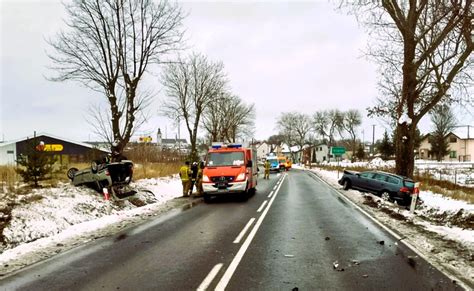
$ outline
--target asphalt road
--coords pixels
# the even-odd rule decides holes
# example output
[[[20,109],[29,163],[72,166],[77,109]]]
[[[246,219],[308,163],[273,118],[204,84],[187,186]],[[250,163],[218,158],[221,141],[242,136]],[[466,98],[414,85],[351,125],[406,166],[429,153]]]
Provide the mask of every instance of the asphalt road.
[[[199,203],[183,211],[176,211],[138,227],[129,229],[109,238],[104,238],[71,250],[0,281],[1,290],[189,290],[204,289],[249,290],[321,290],[452,290],[459,288],[446,277],[377,225],[358,211],[335,191],[310,173],[291,169],[287,174],[272,174],[270,180],[259,180],[257,193],[245,202],[228,197],[214,200],[211,204]]]

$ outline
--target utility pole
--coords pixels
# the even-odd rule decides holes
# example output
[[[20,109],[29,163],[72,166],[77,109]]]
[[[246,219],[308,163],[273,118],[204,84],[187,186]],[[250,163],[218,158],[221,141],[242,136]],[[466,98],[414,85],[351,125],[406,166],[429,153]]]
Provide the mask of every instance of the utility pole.
[[[374,141],[375,131],[375,124],[372,125],[373,129],[372,144],[371,149],[371,153],[373,156],[374,150],[374,143],[375,139]]]

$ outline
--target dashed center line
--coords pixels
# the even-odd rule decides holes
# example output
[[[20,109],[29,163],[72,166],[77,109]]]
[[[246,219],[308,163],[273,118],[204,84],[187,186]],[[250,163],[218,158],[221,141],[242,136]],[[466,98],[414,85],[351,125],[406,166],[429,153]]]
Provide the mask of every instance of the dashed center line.
[[[214,290],[225,290],[236,269],[237,268],[245,253],[256,234],[258,230],[275,199],[280,188],[282,184],[280,184],[278,188],[275,192],[276,193],[272,198],[254,226],[232,261],[219,282]],[[281,180],[285,179],[286,175],[282,176]]]
[[[265,201],[263,201],[262,205],[258,208],[257,212],[261,212],[265,206],[268,202],[266,199]]]
[[[200,285],[197,289],[197,291],[203,291],[207,289],[212,282],[215,277],[223,266],[223,263],[216,264],[213,268]]]
[[[253,223],[255,220],[255,218],[251,218],[249,221],[237,237],[233,242],[234,244],[238,244],[245,234],[250,227]]]

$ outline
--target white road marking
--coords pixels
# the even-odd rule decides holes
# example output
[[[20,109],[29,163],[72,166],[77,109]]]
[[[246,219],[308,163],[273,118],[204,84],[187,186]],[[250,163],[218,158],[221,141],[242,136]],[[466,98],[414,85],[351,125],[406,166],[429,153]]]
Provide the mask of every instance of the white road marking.
[[[244,236],[247,231],[253,223],[255,220],[255,218],[251,218],[249,221],[237,237],[237,238],[232,242],[236,244],[240,243],[240,241]]]
[[[274,191],[277,187],[278,185],[278,182],[273,188]]]
[[[258,230],[275,199],[280,188],[279,186],[276,193],[270,201],[264,211],[259,218],[257,222],[250,233],[247,238],[244,242],[236,255],[229,266],[221,279],[217,285],[215,289],[219,291],[224,290],[228,284],[232,276],[244,255],[249,246],[256,234]],[[283,180],[286,176],[285,174]]]
[[[214,279],[223,265],[223,263],[216,264],[213,268],[200,285],[197,289],[197,291],[203,291],[207,289]]]
[[[268,202],[266,199],[258,209],[257,212],[261,212],[267,203]]]
[[[274,192],[275,191],[271,191],[267,197],[270,198],[271,198]]]

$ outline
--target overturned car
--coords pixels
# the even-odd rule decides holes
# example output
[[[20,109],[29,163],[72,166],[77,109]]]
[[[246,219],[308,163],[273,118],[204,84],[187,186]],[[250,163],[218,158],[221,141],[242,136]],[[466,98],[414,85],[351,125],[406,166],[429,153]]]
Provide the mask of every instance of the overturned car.
[[[92,161],[90,167],[82,170],[75,168],[71,168],[66,172],[73,185],[78,186],[84,185],[100,192],[102,192],[105,187],[112,196],[112,197],[120,199],[131,196],[137,193],[136,191],[130,189],[128,186],[132,180],[133,172],[133,162],[129,160],[121,160],[123,161],[110,163],[106,162]]]

